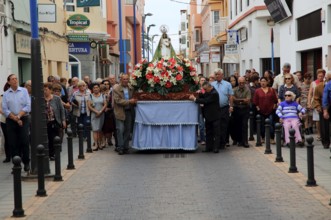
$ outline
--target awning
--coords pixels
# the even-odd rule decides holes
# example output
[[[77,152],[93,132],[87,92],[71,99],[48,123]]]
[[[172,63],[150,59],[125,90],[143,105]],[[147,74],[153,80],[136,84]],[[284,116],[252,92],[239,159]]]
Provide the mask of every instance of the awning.
[[[239,58],[238,54],[226,54],[228,55],[224,55],[223,60],[222,62],[225,63],[239,63]]]

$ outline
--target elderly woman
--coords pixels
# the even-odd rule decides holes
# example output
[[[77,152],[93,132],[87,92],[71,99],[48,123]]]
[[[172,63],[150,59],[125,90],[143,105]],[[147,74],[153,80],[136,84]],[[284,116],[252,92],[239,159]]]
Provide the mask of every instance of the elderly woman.
[[[78,91],[74,92],[72,96],[70,101],[72,105],[73,109],[73,115],[77,117],[78,119],[78,124],[83,124],[84,126],[84,138],[86,139],[88,134],[86,129],[87,121],[90,117],[90,111],[87,105],[87,100],[88,102],[91,93],[90,92],[87,88],[87,86],[85,82],[81,80],[82,81],[79,81],[77,85],[78,87]]]
[[[285,100],[285,96],[283,95],[287,92],[285,91],[290,91],[294,93],[296,97],[297,100],[296,101],[298,102],[301,95],[301,93],[299,89],[295,84],[293,75],[289,73],[288,73],[284,75],[284,85],[281,85],[279,89],[278,94],[279,103]]]
[[[93,91],[89,98],[88,103],[88,107],[91,113],[91,123],[93,134],[94,144],[95,142],[97,146],[93,149],[95,151],[99,149],[102,150],[105,146],[103,142],[102,144],[102,129],[104,122],[104,110],[105,110],[107,106],[107,102],[104,96],[101,92],[100,89],[100,85],[97,83],[92,83],[92,91]]]
[[[66,121],[64,108],[62,104],[61,99],[59,96],[55,95],[52,94],[53,87],[53,83],[49,82],[48,82],[44,84],[45,111],[46,113],[47,128],[48,140],[49,156],[50,160],[55,160],[54,138],[57,136],[60,136],[61,132],[61,128],[65,128],[66,126]]]
[[[299,125],[300,127],[300,120],[305,112],[305,109],[299,104],[295,101],[296,97],[294,93],[290,91],[286,91],[284,97],[285,95],[285,101],[281,102],[278,107],[276,111],[276,113],[280,119],[280,122],[283,123],[284,130],[285,136],[285,145],[289,146],[289,131],[292,127],[295,131],[295,141],[299,146],[303,146],[302,138],[300,132]]]
[[[301,83],[299,88],[301,92],[300,103],[301,106],[306,109],[306,113],[304,119],[303,117],[304,122],[305,134],[308,135],[313,133],[310,133],[310,129],[308,128],[312,127],[312,112],[311,107],[312,106],[308,105],[308,97],[310,89],[312,75],[309,73],[305,73],[303,77],[304,80],[302,84]]]

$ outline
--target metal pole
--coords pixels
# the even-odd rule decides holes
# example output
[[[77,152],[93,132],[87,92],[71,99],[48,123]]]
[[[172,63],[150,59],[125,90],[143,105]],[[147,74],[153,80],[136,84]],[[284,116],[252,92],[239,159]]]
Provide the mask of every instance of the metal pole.
[[[261,139],[260,129],[262,128],[260,127],[261,121],[261,117],[258,113],[258,115],[256,115],[256,122],[257,138],[256,147],[262,146]]]
[[[272,71],[274,74],[274,39],[273,28],[271,28],[271,59]]]
[[[84,149],[83,143],[84,145],[83,140],[84,142],[83,137],[84,128],[83,124],[79,124],[78,126],[79,142],[79,152],[78,159],[85,159],[84,153],[83,150],[84,152],[83,147]]]
[[[290,164],[289,171],[287,172],[292,173],[297,173],[298,171],[296,165],[296,156],[295,143],[295,139],[294,134],[295,136],[295,131],[294,129],[290,129],[289,131],[290,137],[289,136],[290,140]]]
[[[44,154],[45,147],[42,145],[38,145],[37,148],[38,167],[38,187],[36,195],[37,196],[43,197],[48,195],[47,194],[45,188],[45,183],[44,168],[44,162],[45,152]]]
[[[314,177],[314,150],[313,152],[314,145],[312,144],[314,140],[313,137],[308,137],[307,139],[306,137],[307,144],[308,142],[307,149],[307,163],[308,177],[307,181],[306,186],[317,186],[316,181]]]
[[[250,132],[249,141],[254,141],[254,135],[253,137],[254,133],[253,125],[254,121],[253,122],[254,118],[254,114],[253,111],[250,111],[249,115],[250,114],[249,118],[250,116],[250,128],[249,126]]]
[[[282,155],[281,143],[281,139],[282,125],[280,123],[276,123],[275,125],[275,129],[276,143],[277,155],[275,161],[276,162],[284,162]]]
[[[136,28],[136,0],[134,0],[133,8],[134,24],[134,38],[133,36],[134,40],[134,61],[136,65],[137,63],[137,38],[136,31],[137,33]]]
[[[14,190],[14,204],[13,217],[25,217],[24,210],[22,207],[22,192],[21,173],[22,168],[21,165],[21,159],[19,156],[15,156],[13,159],[14,167],[12,168],[13,172]]]
[[[118,0],[118,4],[119,10],[118,8],[119,16],[119,40],[120,64],[123,65],[122,71],[125,75],[127,73],[125,59],[126,54],[125,56],[124,52],[125,54],[125,45],[123,40],[122,27],[122,5],[121,0]]]
[[[89,120],[86,121],[87,137],[87,147],[86,152],[88,153],[92,153],[93,151],[91,145],[91,121]]]
[[[270,125],[270,120],[268,117],[265,121],[265,133],[266,143],[265,141],[266,145],[265,152],[263,153],[268,154],[272,154],[272,151],[270,147],[270,129],[271,123]]]
[[[50,172],[48,153],[48,146],[47,133],[46,118],[44,113],[45,109],[45,102],[43,92],[43,80],[41,60],[41,49],[39,36],[38,23],[37,0],[30,0],[30,11],[31,33],[31,79],[33,84],[32,88],[31,109],[31,174],[37,174],[36,157],[36,147],[41,144],[45,146],[44,172],[47,174],[51,173]]]
[[[145,50],[144,35],[145,35],[144,30],[145,20],[146,16],[144,14],[142,17],[142,46],[143,58],[145,58]]]
[[[61,173],[61,157],[60,153],[61,147],[61,138],[58,136],[57,135],[54,139],[55,155],[55,173],[53,181],[63,181]]]
[[[68,161],[67,170],[75,169],[75,167],[73,161],[73,142],[72,144],[73,134],[72,132],[69,128],[67,131],[68,138],[67,136],[68,150]]]

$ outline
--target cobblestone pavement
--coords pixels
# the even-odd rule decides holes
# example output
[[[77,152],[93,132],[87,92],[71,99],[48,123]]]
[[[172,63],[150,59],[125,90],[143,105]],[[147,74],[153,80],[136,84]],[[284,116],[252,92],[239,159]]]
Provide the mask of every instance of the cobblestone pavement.
[[[312,188],[303,186],[305,177],[303,173],[293,174],[287,174],[288,163],[277,164],[273,162],[275,155],[263,155],[263,148],[241,148],[233,146],[218,154],[197,152],[193,153],[175,151],[169,152],[134,152],[130,155],[118,156],[111,147],[88,155],[86,161],[79,161],[76,171],[65,171],[64,176],[64,181],[60,183],[50,182],[46,186],[49,196],[42,198],[31,197],[25,199],[24,208],[27,215],[25,219],[134,219],[195,219],[199,220],[226,219],[264,219],[330,219],[331,209],[325,201],[331,195],[322,187]],[[12,209],[10,207],[6,216],[10,216]],[[286,162],[286,152],[284,148],[284,159]],[[24,181],[23,185],[29,184]]]

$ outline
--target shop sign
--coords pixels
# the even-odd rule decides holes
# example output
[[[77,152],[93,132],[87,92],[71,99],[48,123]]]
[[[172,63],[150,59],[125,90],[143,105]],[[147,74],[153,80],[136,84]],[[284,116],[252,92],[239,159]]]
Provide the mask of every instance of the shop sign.
[[[200,54],[200,62],[203,63],[209,63],[209,53],[204,53]]]
[[[100,0],[77,0],[77,7],[87,7],[96,6],[100,6]]]
[[[226,56],[228,54],[238,54],[238,45],[236,44],[225,44],[225,52]]]
[[[31,54],[31,38],[30,36],[18,33],[15,33],[14,38],[15,36],[15,51],[16,53]]]
[[[69,49],[69,53],[72,54],[89,54],[90,52],[90,43],[88,42],[70,42],[69,44],[68,42]]]
[[[220,53],[212,53],[211,56],[211,62],[214,63],[219,63],[221,58],[220,57]]]
[[[43,23],[56,23],[56,5],[54,4],[38,4],[38,22]]]
[[[90,25],[90,21],[85,15],[79,14],[75,14],[71,16],[70,16],[67,21],[67,25],[72,29],[74,30],[81,31],[87,29]]]
[[[71,35],[67,35],[69,43],[70,42],[90,42],[89,36],[86,34],[69,34]]]

